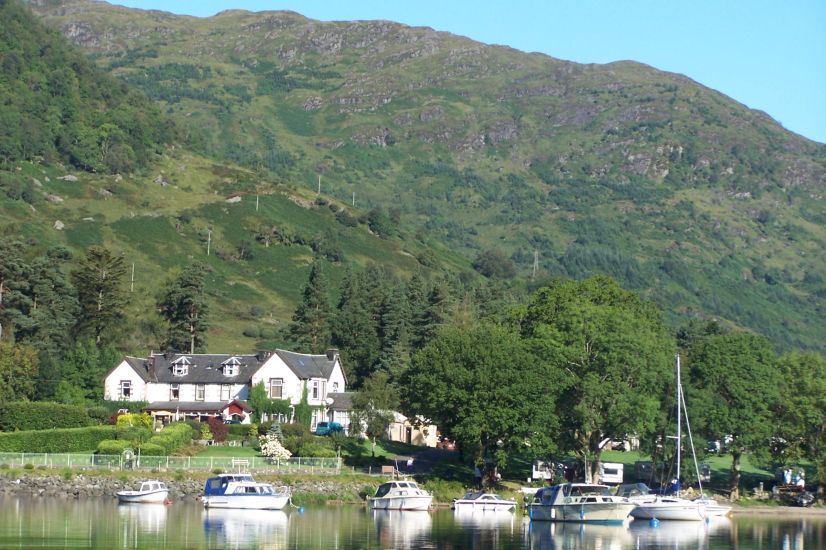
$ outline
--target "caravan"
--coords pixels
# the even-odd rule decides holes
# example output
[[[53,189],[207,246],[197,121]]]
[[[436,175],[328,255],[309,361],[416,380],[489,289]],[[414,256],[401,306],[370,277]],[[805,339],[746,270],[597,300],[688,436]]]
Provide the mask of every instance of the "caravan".
[[[599,483],[606,485],[622,484],[624,475],[624,465],[621,463],[614,463],[604,462],[600,464],[599,473]]]

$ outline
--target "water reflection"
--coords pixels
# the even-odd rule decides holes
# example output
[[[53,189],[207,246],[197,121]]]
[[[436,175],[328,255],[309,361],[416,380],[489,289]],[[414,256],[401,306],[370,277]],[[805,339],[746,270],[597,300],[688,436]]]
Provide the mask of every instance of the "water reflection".
[[[731,524],[730,519],[723,517],[716,517],[701,521],[661,521],[658,526],[653,526],[647,521],[633,521],[630,530],[636,546],[640,548],[649,547],[666,547],[674,549],[685,548],[708,548],[711,539],[724,534],[730,530]]]
[[[204,531],[210,547],[247,548],[262,548],[273,549],[286,548],[288,544],[288,531],[289,517],[284,511],[267,510],[217,509],[211,508],[202,512]]]
[[[129,504],[119,504],[118,511],[122,528],[129,530],[134,530],[143,533],[157,533],[166,526],[166,523],[168,510],[166,505],[161,503],[146,503],[140,504],[133,503]]]
[[[532,521],[529,526],[528,547],[533,550],[569,549],[571,550],[597,548],[605,550],[617,550],[630,547],[633,540],[627,525],[609,525]]]
[[[505,529],[512,530],[515,524],[519,522],[512,511],[496,510],[486,510],[458,509],[453,511],[454,523],[465,529],[479,531],[499,529]]]
[[[425,511],[372,510],[373,517],[382,548],[422,548],[429,540],[432,527],[432,519],[429,511]]]

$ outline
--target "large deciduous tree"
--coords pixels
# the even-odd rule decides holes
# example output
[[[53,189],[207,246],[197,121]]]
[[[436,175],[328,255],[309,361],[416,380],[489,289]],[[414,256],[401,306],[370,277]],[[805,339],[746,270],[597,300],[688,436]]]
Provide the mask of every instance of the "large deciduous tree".
[[[589,461],[588,479],[592,479],[597,470],[604,444],[611,439],[621,439],[632,432],[644,436],[653,432],[660,412],[661,396],[673,373],[674,344],[662,324],[659,312],[653,304],[622,288],[609,277],[598,276],[580,282],[558,281],[536,292],[530,301],[521,320],[523,335],[533,341],[535,348],[551,359],[562,374],[564,382],[557,409],[561,424],[562,447]]]
[[[372,454],[375,455],[375,446],[378,439],[386,437],[388,428],[394,419],[394,412],[399,408],[399,398],[395,388],[389,382],[389,374],[383,371],[379,371],[365,379],[362,388],[353,395],[353,425],[359,429],[363,427],[372,443]]]
[[[406,402],[405,409],[411,415],[420,415],[437,423],[442,431],[455,437],[462,448],[475,460],[489,455],[501,466],[508,452],[531,446],[536,453],[549,452],[558,424],[555,414],[555,399],[560,382],[545,358],[536,356],[518,334],[496,325],[482,324],[463,328],[445,328],[423,349],[414,354],[411,366],[403,378]]]
[[[206,267],[199,263],[195,263],[184,270],[168,284],[163,294],[159,299],[157,305],[161,314],[168,323],[168,327],[165,344],[168,348],[178,350],[187,350],[191,354],[206,347],[206,331],[208,327],[208,316],[209,310],[205,288]]]
[[[781,379],[777,366],[775,355],[768,341],[763,337],[749,333],[730,333],[722,335],[712,335],[697,341],[690,351],[690,378],[687,389],[687,403],[694,426],[702,429],[705,434],[716,437],[729,436],[727,448],[732,455],[732,467],[731,484],[732,498],[737,498],[740,478],[741,459],[745,451],[756,457],[765,456],[769,449],[774,426],[774,411],[778,404]]]
[[[317,261],[312,264],[308,282],[304,289],[302,300],[292,318],[293,322],[289,328],[293,341],[307,353],[320,353],[331,343],[331,324],[333,316],[333,311],[329,298],[329,291],[328,284],[320,263]]]
[[[76,335],[80,338],[91,337],[98,345],[112,343],[123,327],[126,320],[125,308],[128,302],[124,286],[126,273],[126,265],[122,256],[114,255],[104,247],[92,246],[71,275],[71,279],[76,289],[81,314],[75,327]]]
[[[38,364],[35,350],[29,346],[12,344],[7,342],[0,342],[0,402],[27,400],[34,396],[35,382],[37,375]]]

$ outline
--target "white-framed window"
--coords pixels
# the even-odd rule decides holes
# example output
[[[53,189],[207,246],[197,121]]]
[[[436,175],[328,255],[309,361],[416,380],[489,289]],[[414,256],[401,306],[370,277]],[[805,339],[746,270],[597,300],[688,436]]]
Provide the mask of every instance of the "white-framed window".
[[[132,393],[132,384],[130,380],[121,380],[119,387],[119,394],[121,399],[127,400],[131,399]]]
[[[313,380],[311,384],[311,399],[315,400],[319,400],[320,396],[319,392],[320,390],[320,384],[318,380]]]
[[[283,399],[283,378],[271,378],[269,381],[269,399]]]
[[[235,376],[238,374],[241,364],[241,360],[237,357],[233,356],[226,360],[222,363],[223,367],[223,374],[226,376]]]
[[[190,364],[190,360],[186,356],[182,356],[173,361],[172,366],[173,375],[178,376],[185,376],[188,372],[188,367]]]
[[[197,384],[196,387],[196,394],[195,399],[198,401],[204,401],[205,399],[205,384]]]
[[[222,386],[221,384],[221,400],[224,401],[228,401],[230,400],[231,390],[231,385],[227,384],[223,384]]]
[[[332,391],[333,393],[337,393],[339,390],[339,386],[338,382],[333,382],[332,385]]]
[[[171,384],[170,387],[170,400],[175,401],[176,401],[180,399],[180,385],[178,384]]]

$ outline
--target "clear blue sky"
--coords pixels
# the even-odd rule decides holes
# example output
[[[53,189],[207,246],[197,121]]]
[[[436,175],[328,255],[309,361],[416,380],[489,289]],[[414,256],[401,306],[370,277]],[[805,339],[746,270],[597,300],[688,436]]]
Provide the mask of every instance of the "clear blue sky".
[[[826,144],[826,0],[515,0],[494,2],[485,0],[267,0],[108,0],[119,5],[206,17],[226,9],[267,10],[291,10],[317,20],[351,20],[384,19],[461,35],[486,43],[506,45],[528,52],[542,52],[555,57],[583,63],[600,63],[628,59],[643,62],[659,69],[681,73],[752,108],[763,110],[789,130]]]

